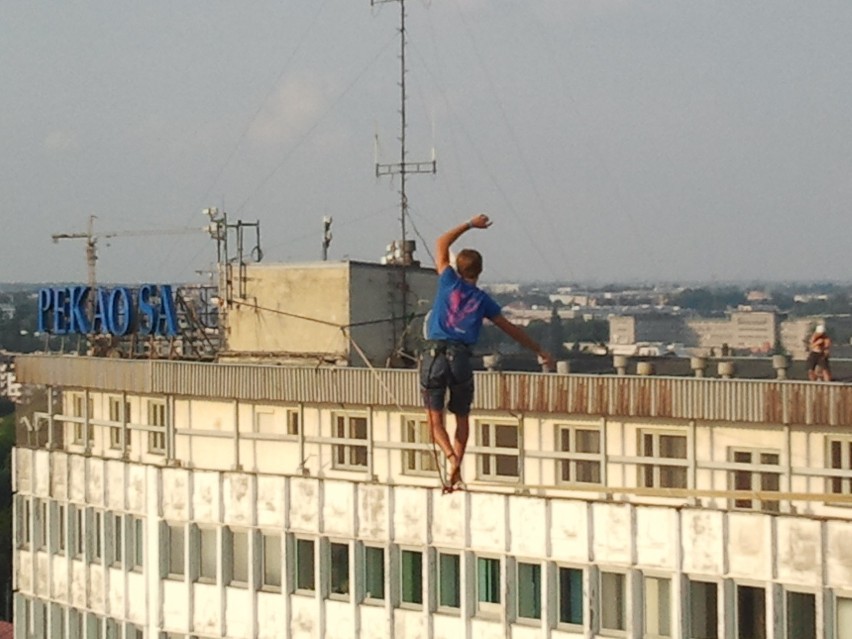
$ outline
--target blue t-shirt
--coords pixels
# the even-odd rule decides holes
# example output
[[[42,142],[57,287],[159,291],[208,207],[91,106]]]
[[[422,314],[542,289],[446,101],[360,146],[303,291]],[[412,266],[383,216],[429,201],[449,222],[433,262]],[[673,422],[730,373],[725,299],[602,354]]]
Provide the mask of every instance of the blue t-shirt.
[[[477,342],[483,318],[493,319],[502,313],[500,306],[485,292],[461,278],[452,267],[446,267],[439,277],[438,286],[432,310],[427,320],[427,338],[431,340],[450,340],[472,345]]]

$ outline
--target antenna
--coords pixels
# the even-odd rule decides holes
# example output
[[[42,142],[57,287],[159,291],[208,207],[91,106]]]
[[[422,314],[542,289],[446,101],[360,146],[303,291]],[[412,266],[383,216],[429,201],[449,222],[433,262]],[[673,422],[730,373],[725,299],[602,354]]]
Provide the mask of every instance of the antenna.
[[[331,243],[332,237],[331,227],[333,219],[329,216],[323,216],[323,227],[322,250],[322,260],[327,262],[328,256],[328,249]]]
[[[407,162],[406,133],[407,126],[406,113],[407,94],[406,89],[406,76],[407,72],[405,58],[406,45],[405,8],[405,0],[371,0],[371,6],[393,2],[398,2],[400,6],[400,25],[399,29],[400,39],[400,137],[400,158],[399,163],[381,164],[376,157],[376,178],[387,175],[400,175],[400,205],[401,245],[395,250],[389,251],[387,258],[387,263],[408,266],[413,264],[414,241],[408,243],[406,235],[406,219],[408,215],[408,202],[406,193],[407,177],[410,174],[436,173],[437,168],[434,153],[431,161],[419,162]]]

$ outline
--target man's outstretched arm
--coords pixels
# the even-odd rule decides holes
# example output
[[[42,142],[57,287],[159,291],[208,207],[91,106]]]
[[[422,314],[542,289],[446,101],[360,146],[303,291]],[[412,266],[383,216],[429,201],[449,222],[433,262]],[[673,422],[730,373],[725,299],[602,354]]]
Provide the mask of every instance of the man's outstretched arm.
[[[489,227],[492,224],[487,215],[481,214],[476,216],[469,221],[451,229],[439,237],[436,241],[436,251],[435,255],[436,265],[436,271],[440,274],[450,265],[449,252],[450,246],[464,233],[471,228],[479,228],[484,229]]]
[[[515,341],[530,350],[536,353],[552,371],[555,367],[555,362],[551,354],[543,349],[529,334],[520,327],[507,320],[503,315],[499,315],[491,320],[494,324]]]

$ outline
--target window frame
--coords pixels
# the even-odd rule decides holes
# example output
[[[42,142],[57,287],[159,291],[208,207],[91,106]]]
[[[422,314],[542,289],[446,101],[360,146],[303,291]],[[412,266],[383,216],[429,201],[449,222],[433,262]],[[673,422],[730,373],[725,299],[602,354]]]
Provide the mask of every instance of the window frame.
[[[772,620],[767,618],[767,613],[769,609],[767,605],[767,596],[771,595],[773,584],[760,583],[755,586],[753,582],[745,581],[733,581],[733,612],[734,610],[733,621],[734,633],[741,636],[740,627],[740,611],[739,588],[747,588],[763,591],[763,618],[765,630],[768,630]]]
[[[586,600],[586,591],[587,567],[568,564],[557,563],[555,566],[555,580],[554,584],[555,598],[555,612],[554,616],[557,629],[575,632],[582,631],[587,628],[586,622],[589,616],[587,611]],[[562,610],[562,598],[563,591],[560,570],[580,572],[580,615],[581,619],[580,623],[568,621],[563,621],[561,616]]]
[[[684,575],[685,598],[687,602],[687,607],[685,611],[687,618],[687,633],[689,637],[694,636],[693,625],[695,621],[695,617],[693,608],[692,585],[698,583],[703,585],[713,587],[715,595],[714,600],[715,614],[711,617],[715,625],[715,629],[716,639],[720,639],[724,634],[724,624],[720,629],[719,618],[719,614],[725,604],[725,590],[723,587],[723,583],[720,579],[709,577]]]
[[[477,477],[490,482],[517,483],[523,479],[523,433],[521,420],[496,419],[480,419],[475,421],[475,432],[476,452]],[[497,446],[497,429],[504,427],[514,428],[516,443],[515,448]],[[498,466],[507,458],[513,458],[515,463],[515,474],[503,474],[498,472]]]
[[[347,443],[332,443],[332,468],[336,470],[362,472],[368,472],[370,461],[370,435],[371,431],[370,414],[366,412],[358,412],[343,411],[332,413],[331,419],[332,431],[332,439],[337,440],[343,440]],[[357,437],[357,427],[356,420],[363,420],[364,438]],[[361,463],[359,454],[363,454],[363,463]]]
[[[515,586],[513,595],[515,616],[516,621],[525,625],[539,626],[545,620],[546,608],[544,598],[545,588],[544,583],[547,577],[547,567],[545,561],[527,560],[518,558],[513,561],[512,568],[515,579]],[[521,614],[522,602],[522,591],[527,583],[521,576],[521,566],[527,566],[538,570],[538,580],[537,593],[533,587],[533,606],[537,606],[538,616],[527,616]]]
[[[664,575],[653,572],[643,572],[641,576],[642,608],[642,623],[643,637],[650,639],[671,639],[676,628],[676,624],[671,623],[674,609],[674,581],[672,575]],[[651,632],[648,627],[649,623],[649,610],[648,583],[649,579],[657,582],[666,584],[667,596],[665,600],[667,615],[657,615],[658,629],[661,625],[669,631],[666,635],[661,632]],[[660,613],[660,605],[664,600],[658,596],[657,605],[657,612]]]
[[[435,584],[436,608],[438,612],[457,615],[461,614],[461,609],[464,602],[464,596],[465,584],[462,578],[465,560],[465,555],[463,551],[457,550],[450,550],[438,548],[435,555]],[[456,561],[456,580],[454,584],[458,605],[452,605],[443,602],[444,588],[444,569],[442,559],[445,557],[454,557]]]
[[[106,396],[108,413],[108,421],[112,424],[108,428],[109,433],[108,440],[108,449],[115,451],[128,450],[130,447],[130,436],[128,424],[130,420],[131,408],[130,403],[125,396],[111,394]]]
[[[646,488],[667,489],[690,489],[690,478],[689,468],[691,461],[690,432],[684,429],[650,427],[637,429],[637,486]],[[662,437],[683,438],[685,455],[681,457],[666,457],[661,454],[661,441]],[[682,485],[673,480],[668,483],[672,485],[664,485],[664,471],[683,473]],[[645,437],[651,437],[652,445],[652,454],[646,454]]]
[[[603,567],[597,569],[597,599],[596,603],[597,619],[599,634],[622,637],[626,637],[631,623],[631,603],[630,596],[631,590],[630,573],[627,569]],[[610,597],[605,596],[605,587],[604,578],[609,575],[620,577],[621,581],[621,594],[623,605],[621,612],[622,628],[609,627],[604,625],[605,619],[603,605],[604,601],[611,601]]]
[[[852,471],[852,437],[846,437],[839,435],[826,435],[826,441],[825,464],[826,469],[838,471],[839,470]],[[852,495],[852,475],[848,474],[842,477],[826,477],[826,493],[830,495]],[[840,447],[840,466],[833,466],[833,453],[832,448],[835,443]],[[830,498],[826,501],[830,502]],[[842,504],[847,506],[850,504]]]
[[[187,564],[187,553],[188,549],[187,536],[187,525],[184,523],[171,523],[163,520],[161,529],[164,533],[161,542],[161,560],[164,578],[176,581],[185,581],[188,575]],[[180,539],[181,558],[180,565],[181,572],[175,572],[171,569],[176,566],[173,549],[173,539]]]
[[[225,586],[247,589],[252,582],[252,531],[246,528],[234,527],[222,527],[222,545],[221,550],[217,555],[217,559],[222,563],[223,579]],[[242,575],[236,575],[238,553],[237,540],[244,537],[245,541],[244,556],[245,575],[243,580]]]
[[[255,547],[259,550],[256,564],[258,567],[258,578],[256,579],[259,589],[266,592],[281,592],[285,583],[285,575],[284,560],[285,556],[284,547],[284,535],[277,531],[258,530],[255,539]],[[267,572],[268,549],[267,540],[272,539],[277,540],[278,556],[278,584],[269,582]]]
[[[790,600],[790,595],[799,596],[808,596],[813,598],[813,619],[814,623],[813,630],[813,637],[817,639],[820,623],[819,623],[823,613],[821,603],[821,593],[813,590],[796,588],[791,588],[783,587],[783,594],[784,622],[785,626],[786,636],[790,637],[795,636],[797,639],[802,636],[798,634],[794,635],[791,634],[792,630],[790,621],[791,617]]]
[[[402,474],[410,476],[425,476],[434,477],[438,471],[438,465],[435,458],[435,454],[431,448],[432,444],[429,420],[421,415],[406,414],[400,417],[401,423],[402,442],[407,445],[402,451]],[[416,448],[412,445],[424,446],[426,449]]]
[[[327,575],[328,579],[326,594],[328,599],[339,601],[350,602],[353,596],[352,570],[353,566],[353,543],[350,541],[332,538],[324,540],[324,552],[327,569],[322,572]],[[341,575],[337,574],[335,568],[334,555],[335,547],[346,549],[346,557],[345,574]],[[342,575],[345,579],[346,592],[334,592],[335,581],[335,577],[341,577]]]
[[[784,470],[782,463],[782,451],[778,449],[752,448],[734,446],[729,448],[729,457],[731,464],[736,464],[742,468],[732,468],[728,473],[729,486],[731,490],[747,490],[761,492],[781,492],[781,480]],[[761,500],[745,498],[733,498],[728,501],[730,510],[774,513],[781,513],[780,500]],[[778,459],[777,464],[765,464],[760,457],[764,455],[775,455]],[[774,476],[779,484],[776,489],[764,487],[764,482],[769,478]],[[748,476],[748,488],[737,488],[738,478]],[[736,461],[737,454],[749,454],[751,461],[747,462]],[[752,467],[766,467],[777,467],[777,472],[766,470],[755,469]],[[756,455],[759,462],[754,462]]]
[[[398,556],[398,571],[397,578],[399,608],[414,610],[421,610],[428,605],[429,592],[424,587],[424,578],[428,569],[428,559],[425,548],[416,548],[405,546],[401,546],[397,548]],[[411,584],[418,586],[419,598],[420,602],[408,601],[405,600],[405,594],[406,576],[404,572],[404,556],[409,553],[412,557],[419,556],[420,560],[420,577],[419,581],[412,579]]]
[[[604,482],[604,429],[599,425],[559,422],[555,424],[556,438],[555,449],[560,455],[557,461],[556,484],[587,486],[601,486]],[[577,451],[577,431],[597,433],[598,439],[598,449],[597,453]],[[582,464],[588,464],[597,469],[598,481],[585,481],[577,479],[577,469]],[[563,433],[568,433],[569,449],[564,448]],[[568,479],[564,478],[567,473]]]
[[[359,571],[359,575],[361,579],[363,596],[363,602],[368,604],[384,606],[387,601],[388,593],[387,577],[389,573],[388,566],[388,562],[389,554],[388,549],[384,546],[376,544],[364,543],[362,546],[362,567]],[[382,591],[380,597],[374,597],[368,588],[372,580],[369,577],[370,566],[369,555],[369,550],[376,550],[381,552],[381,583]]]
[[[504,558],[498,555],[483,553],[476,553],[473,558],[474,572],[474,582],[473,587],[475,610],[475,615],[478,616],[492,618],[498,617],[502,612],[505,604],[503,582]],[[495,602],[483,600],[481,592],[480,565],[480,561],[496,562],[497,588],[497,595],[498,601]]]
[[[291,567],[293,582],[293,586],[292,591],[296,594],[314,597],[319,589],[319,576],[320,572],[317,568],[317,547],[318,539],[312,537],[300,535],[294,535],[292,538],[292,553],[293,559],[291,563]],[[300,543],[311,543],[310,561],[312,582],[312,588],[305,588],[300,585],[300,567],[304,564],[300,561],[304,559],[300,551]]]
[[[166,437],[167,427],[169,419],[166,400],[157,398],[147,398],[145,401],[145,423],[148,428],[147,433],[147,442],[146,453],[152,455],[165,455],[167,446]]]

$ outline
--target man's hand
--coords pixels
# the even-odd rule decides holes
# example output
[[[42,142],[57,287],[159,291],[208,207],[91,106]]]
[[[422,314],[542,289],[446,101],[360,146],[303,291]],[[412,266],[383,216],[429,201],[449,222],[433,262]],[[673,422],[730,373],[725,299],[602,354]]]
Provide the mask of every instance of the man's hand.
[[[489,227],[492,223],[487,215],[483,214],[479,214],[470,220],[469,224],[473,228],[477,228],[484,229]]]
[[[539,363],[547,367],[548,371],[554,371],[556,368],[556,363],[554,358],[549,352],[545,351],[539,351],[538,354],[538,359]]]

